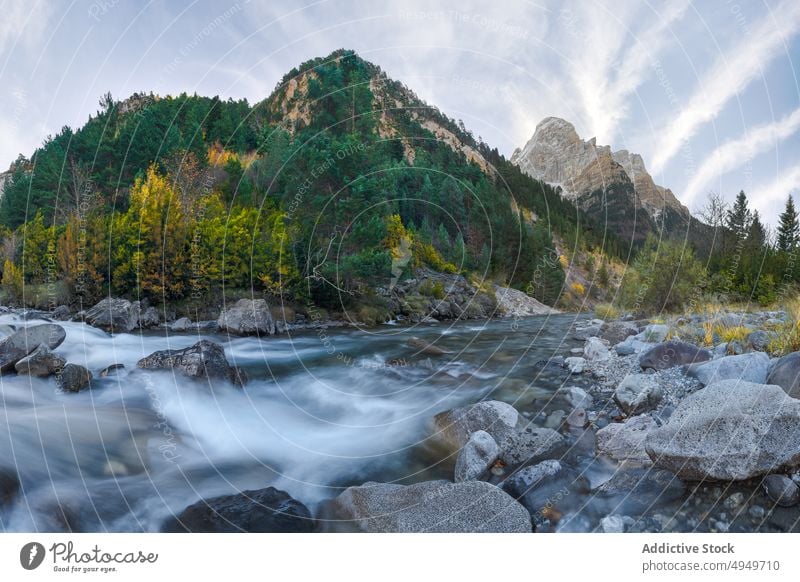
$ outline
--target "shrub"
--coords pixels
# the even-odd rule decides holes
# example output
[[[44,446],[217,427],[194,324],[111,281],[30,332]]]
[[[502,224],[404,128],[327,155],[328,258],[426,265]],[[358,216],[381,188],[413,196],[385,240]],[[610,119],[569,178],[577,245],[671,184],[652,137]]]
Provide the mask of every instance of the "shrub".
[[[4,265],[3,269],[2,286],[7,295],[9,302],[18,302],[22,300],[24,284],[22,270],[13,263],[10,259],[6,259]]]
[[[611,304],[607,303],[600,303],[595,306],[594,311],[595,317],[606,321],[618,319],[619,315],[619,310]]]
[[[571,288],[574,293],[579,296],[583,296],[584,295],[586,291],[584,285],[579,282],[576,282],[571,284]]]
[[[419,290],[420,294],[434,298],[440,300],[445,297],[445,293],[444,288],[441,282],[434,282],[427,280],[420,286]]]

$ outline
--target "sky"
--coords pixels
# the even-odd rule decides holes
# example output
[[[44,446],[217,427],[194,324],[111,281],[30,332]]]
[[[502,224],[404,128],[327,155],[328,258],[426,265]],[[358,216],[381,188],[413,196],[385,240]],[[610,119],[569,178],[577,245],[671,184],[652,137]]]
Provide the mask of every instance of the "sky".
[[[119,0],[70,1],[0,0],[0,168],[9,165],[21,152],[28,157],[45,138],[65,125],[79,127],[98,110],[98,101],[108,91],[119,100],[138,90],[162,95],[186,92],[259,101],[269,95],[284,74],[304,61],[343,48],[353,49],[453,118],[462,119],[469,129],[508,156],[531,137],[539,120],[554,115],[572,122],[582,137],[640,153],[656,182],[670,188],[693,212],[702,206],[710,190],[730,200],[743,188],[766,222],[774,224],[789,194],[800,195],[800,1],[708,0],[702,2],[629,0],[567,2],[512,0],[485,1],[243,0],[231,2],[196,0],[149,1]]]

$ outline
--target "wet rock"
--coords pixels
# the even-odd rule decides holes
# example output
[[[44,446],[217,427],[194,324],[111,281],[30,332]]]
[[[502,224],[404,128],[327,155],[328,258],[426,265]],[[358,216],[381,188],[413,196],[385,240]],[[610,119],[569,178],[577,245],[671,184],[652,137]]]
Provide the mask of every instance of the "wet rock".
[[[588,361],[605,361],[610,358],[610,354],[608,348],[603,342],[603,341],[596,337],[591,337],[586,340],[584,348],[584,358]]]
[[[531,531],[530,517],[526,509],[501,489],[484,481],[467,481],[459,483],[452,483],[445,481],[430,481],[406,486],[402,485],[368,482],[361,486],[349,487],[330,504],[330,511],[333,519],[344,520],[338,524],[353,531],[376,533],[384,532],[403,533],[435,532],[442,533],[480,533],[495,532],[522,533]]]
[[[639,332],[637,327],[633,322],[619,321],[614,321],[603,325],[601,329],[600,338],[612,345],[618,344],[630,336],[636,335]]]
[[[624,378],[615,391],[613,397],[615,401],[624,412],[629,415],[634,415],[649,411],[657,407],[663,397],[662,391],[658,383],[651,375],[639,374],[630,374]]]
[[[61,389],[67,392],[77,392],[89,388],[92,377],[91,372],[83,366],[76,364],[70,363],[65,365],[57,375],[57,379]]]
[[[71,317],[71,313],[69,308],[64,305],[60,305],[53,310],[50,314],[51,319],[58,321],[68,321]]]
[[[775,362],[770,369],[767,379],[767,383],[778,385],[789,395],[795,398],[800,398],[800,352],[794,352],[782,357]]]
[[[796,483],[784,475],[776,474],[766,475],[762,483],[764,489],[769,498],[782,507],[790,507],[796,505],[800,502],[800,489]]]
[[[274,335],[276,331],[276,326],[267,302],[263,299],[241,299],[235,304],[224,308],[217,322],[220,331],[240,335]]]
[[[497,443],[490,434],[482,430],[478,430],[470,435],[469,440],[460,451],[456,461],[454,481],[458,482],[478,479],[488,471],[500,454],[500,449]]]
[[[644,331],[639,334],[636,338],[642,341],[653,343],[659,343],[664,341],[669,332],[669,327],[664,324],[650,324],[645,327]]]
[[[604,533],[624,533],[625,529],[625,521],[622,515],[609,515],[600,520],[600,530]]]
[[[61,356],[52,352],[46,345],[40,344],[32,353],[19,361],[15,365],[15,369],[18,374],[40,377],[46,377],[56,373],[65,366],[66,360]]]
[[[661,505],[681,498],[685,494],[686,488],[684,483],[673,473],[669,471],[623,465],[610,479],[595,489],[596,495],[601,499],[610,501],[609,507],[622,508],[625,512],[637,514],[651,512],[656,505]]]
[[[558,508],[566,504],[566,500],[574,490],[583,491],[587,490],[586,480],[577,472],[558,460],[546,460],[536,465],[526,467],[509,476],[502,484],[503,490],[516,499],[527,509],[535,523],[540,524],[546,519],[550,519],[554,510],[563,513]]]
[[[752,332],[747,336],[746,341],[747,347],[756,351],[765,351],[775,335],[763,330],[757,330]]]
[[[0,373],[11,371],[20,360],[26,357],[42,344],[50,350],[56,349],[64,340],[66,336],[65,330],[57,324],[48,323],[21,328],[0,341]]]
[[[727,498],[723,503],[726,508],[733,511],[737,509],[742,506],[745,502],[745,498],[743,492],[736,492]]]
[[[707,361],[711,359],[711,355],[707,350],[699,348],[691,344],[684,342],[673,340],[658,345],[644,353],[640,358],[639,362],[642,369],[649,369],[662,370],[678,366]]]
[[[586,412],[583,408],[577,408],[572,410],[566,419],[566,424],[573,428],[582,428],[588,424],[588,420]]]
[[[106,298],[85,312],[84,317],[85,321],[92,326],[112,333],[129,332],[137,327],[139,312],[133,308],[133,304],[129,300],[118,298]]]
[[[767,374],[770,362],[769,358],[764,352],[755,352],[734,356],[727,356],[701,364],[692,364],[687,369],[687,374],[692,377],[697,378],[702,384],[706,385],[725,380],[731,380],[735,379],[753,383],[762,384],[767,381]]]
[[[434,417],[434,427],[440,440],[452,451],[460,450],[468,441],[471,434],[476,431],[482,430],[488,433],[499,443],[514,431],[520,415],[515,408],[501,401],[482,401],[474,404],[450,410],[439,414]]]
[[[222,496],[200,501],[183,510],[179,515],[168,520],[161,528],[161,532],[191,532],[214,533],[246,532],[257,533],[309,533],[315,530],[315,523],[307,507],[285,492],[271,487],[253,491],[245,491],[239,494]]]
[[[10,469],[0,467],[0,508],[9,503],[17,493],[20,487],[19,481],[15,472]]]
[[[586,360],[582,357],[569,357],[565,359],[565,364],[569,370],[571,374],[579,374],[583,372],[585,368],[586,364]]]
[[[644,415],[634,417],[623,423],[612,423],[596,432],[596,440],[598,453],[605,455],[618,461],[632,461],[649,465],[651,461],[645,448],[645,440],[649,432],[659,427],[651,417]]]
[[[164,350],[155,352],[137,362],[137,367],[144,369],[159,370],[178,370],[188,377],[208,379],[223,379],[241,387],[246,381],[243,371],[229,364],[227,360],[222,346],[209,340],[202,340],[192,346],[182,349]]]
[[[125,367],[123,364],[116,363],[108,366],[100,371],[99,375],[104,378],[110,376],[119,374]]]
[[[154,307],[150,306],[143,309],[138,318],[137,327],[144,329],[154,328],[158,326],[160,322],[160,318],[158,310]]]
[[[757,519],[763,519],[766,514],[766,509],[758,505],[753,505],[749,507],[748,512],[749,515]]]
[[[178,332],[185,332],[189,330],[192,324],[191,320],[187,317],[182,317],[171,323],[168,327],[171,331]]]
[[[671,470],[683,478],[691,480],[713,479],[720,480],[742,480],[762,475],[781,468],[800,465],[800,445],[797,440],[797,428],[800,421],[800,401],[790,398],[779,386],[757,384],[733,379],[714,383],[686,397],[677,407],[667,424],[649,433],[645,442],[648,454],[657,466]]]
[[[507,465],[515,465],[528,462],[536,462],[558,454],[564,446],[564,438],[555,430],[548,428],[539,428],[532,424],[522,429],[511,431],[503,438],[497,441],[501,449],[500,457]]]
[[[430,355],[442,355],[450,353],[450,352],[417,337],[412,337],[407,341],[407,345],[415,349],[420,353]]]
[[[554,397],[562,397],[572,408],[590,408],[593,403],[593,397],[580,387],[570,386],[557,390]]]

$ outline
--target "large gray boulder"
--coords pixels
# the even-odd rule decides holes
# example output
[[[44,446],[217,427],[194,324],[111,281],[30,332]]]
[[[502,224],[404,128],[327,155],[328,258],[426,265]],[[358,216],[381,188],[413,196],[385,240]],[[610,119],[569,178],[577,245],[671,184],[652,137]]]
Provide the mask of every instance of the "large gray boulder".
[[[111,333],[129,332],[136,328],[138,324],[139,314],[138,309],[135,309],[132,303],[126,299],[110,297],[102,300],[94,306],[85,312],[84,317],[85,321],[93,326]]]
[[[768,355],[762,352],[753,352],[744,354],[719,358],[703,364],[692,364],[687,369],[687,374],[698,379],[704,386],[723,380],[739,380],[760,384],[766,383],[770,360]]]
[[[276,326],[267,302],[263,299],[241,299],[235,305],[225,307],[218,319],[218,324],[220,331],[226,332],[238,335],[274,335],[276,331]]]
[[[500,448],[492,436],[483,430],[473,432],[466,444],[461,450],[456,460],[454,480],[458,482],[477,479],[484,475],[497,459],[500,452]]]
[[[515,408],[501,401],[482,401],[474,404],[450,410],[439,414],[434,417],[434,424],[437,435],[447,448],[454,452],[461,449],[468,441],[472,433],[479,430],[485,431],[499,443],[514,431],[520,415]]]
[[[781,469],[800,465],[800,401],[789,397],[779,386],[758,384],[733,379],[714,383],[690,395],[679,404],[665,425],[648,433],[645,444],[648,455],[658,467],[667,469],[686,479],[744,480]]]
[[[522,533],[531,531],[530,517],[524,507],[499,488],[484,481],[467,481],[459,483],[452,483],[445,481],[428,481],[407,486],[392,484],[368,482],[363,485],[348,488],[330,503],[330,512],[341,528],[356,531],[374,533],[388,532],[397,533],[416,533],[425,532],[450,533]]]
[[[209,340],[203,340],[187,348],[157,351],[138,361],[137,366],[142,369],[161,370],[177,370],[189,377],[195,378],[227,380],[235,385],[243,385],[245,381],[244,373],[228,363],[222,346]]]
[[[642,369],[649,369],[662,370],[681,365],[686,365],[711,360],[711,353],[707,350],[699,348],[691,344],[681,341],[671,340],[658,345],[649,350],[641,356],[639,362]]]
[[[20,360],[28,356],[42,344],[50,350],[56,349],[65,340],[66,332],[60,325],[49,323],[21,328],[0,341],[0,373],[11,371]]]
[[[600,338],[607,341],[610,345],[614,345],[624,341],[627,337],[635,335],[638,333],[638,328],[634,323],[626,321],[615,321],[613,322],[605,323],[601,328]]]
[[[769,371],[767,379],[767,383],[777,385],[784,389],[787,394],[795,398],[800,398],[800,352],[794,352],[781,358],[774,363]]]
[[[15,365],[15,369],[18,374],[42,377],[46,377],[56,373],[62,369],[66,365],[66,360],[61,356],[52,352],[45,344],[40,344],[32,353],[19,361]]]
[[[649,415],[634,416],[625,423],[611,423],[596,432],[596,445],[599,453],[618,461],[630,461],[640,464],[649,465],[651,461],[645,448],[645,439],[650,432],[659,427]]]
[[[651,375],[643,374],[629,374],[620,383],[614,393],[613,398],[623,411],[629,415],[635,415],[655,409],[663,398],[662,390],[655,378]]]
[[[79,392],[90,387],[92,376],[91,372],[83,366],[71,363],[66,365],[57,373],[57,379],[60,386],[65,392]]]
[[[564,438],[556,431],[550,428],[543,428],[533,425],[509,432],[506,436],[498,441],[500,448],[500,457],[507,465],[515,465],[528,462],[535,462],[555,456],[560,453],[565,444]]]

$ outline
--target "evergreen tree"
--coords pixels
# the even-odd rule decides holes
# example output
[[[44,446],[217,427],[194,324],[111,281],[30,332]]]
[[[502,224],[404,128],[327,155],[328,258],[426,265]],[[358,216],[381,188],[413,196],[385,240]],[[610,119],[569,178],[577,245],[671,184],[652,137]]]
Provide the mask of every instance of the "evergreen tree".
[[[747,236],[752,218],[751,213],[748,207],[748,202],[744,191],[740,191],[734,204],[727,214],[727,228],[736,236],[737,240],[743,239]]]
[[[777,236],[777,246],[779,251],[786,253],[793,251],[800,240],[800,225],[798,222],[798,215],[795,208],[792,196],[790,195],[787,200],[784,212],[780,215]]]

